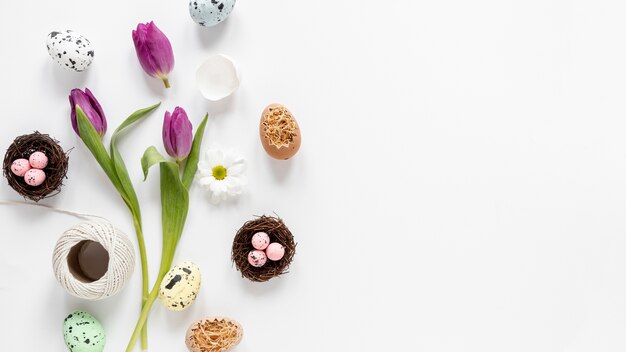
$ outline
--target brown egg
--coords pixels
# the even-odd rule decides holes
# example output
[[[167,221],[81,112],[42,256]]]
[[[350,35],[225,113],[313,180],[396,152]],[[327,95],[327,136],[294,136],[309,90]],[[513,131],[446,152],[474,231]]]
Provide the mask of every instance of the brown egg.
[[[260,138],[265,151],[272,157],[276,159],[286,160],[294,156],[299,150],[301,143],[301,135],[298,123],[290,111],[284,106],[280,104],[270,104],[263,111],[260,123]]]
[[[205,319],[199,320],[193,323],[189,328],[186,335],[186,343],[187,347],[190,352],[225,352],[230,350],[240,342],[243,336],[243,329],[237,321],[223,317],[211,317]]]

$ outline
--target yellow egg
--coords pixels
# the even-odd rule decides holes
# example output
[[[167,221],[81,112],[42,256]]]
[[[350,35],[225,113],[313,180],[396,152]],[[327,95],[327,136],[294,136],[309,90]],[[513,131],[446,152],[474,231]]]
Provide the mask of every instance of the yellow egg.
[[[284,106],[280,104],[270,104],[263,111],[260,123],[260,138],[265,151],[272,157],[276,159],[286,160],[294,156],[299,150],[301,143],[301,135],[299,126],[293,114]]]
[[[169,309],[175,311],[180,311],[191,305],[195,300],[199,291],[201,283],[201,275],[198,266],[190,262],[184,262],[172,268],[165,276],[160,286],[159,297],[160,301]]]

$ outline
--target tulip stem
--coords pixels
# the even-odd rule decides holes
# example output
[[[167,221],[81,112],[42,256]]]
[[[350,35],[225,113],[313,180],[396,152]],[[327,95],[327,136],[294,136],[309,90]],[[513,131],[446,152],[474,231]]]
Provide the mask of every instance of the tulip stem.
[[[145,244],[141,222],[137,217],[133,216],[133,220],[138,243],[141,261],[142,275],[142,302],[141,306],[142,310],[148,298],[149,282],[147,257]],[[147,349],[148,342],[147,331],[147,326],[144,326],[142,330],[141,343],[143,350]]]
[[[162,79],[165,86],[165,88],[170,88],[170,86],[169,81],[167,77],[163,78]]]
[[[158,296],[159,291],[161,283],[165,275],[158,274],[160,275],[154,285],[152,290],[147,298],[147,300],[144,305],[139,319],[134,330],[125,352],[132,352],[134,348],[140,333],[145,330],[148,316],[155,301]],[[144,347],[142,340],[142,350],[145,351],[147,350],[147,343]]]

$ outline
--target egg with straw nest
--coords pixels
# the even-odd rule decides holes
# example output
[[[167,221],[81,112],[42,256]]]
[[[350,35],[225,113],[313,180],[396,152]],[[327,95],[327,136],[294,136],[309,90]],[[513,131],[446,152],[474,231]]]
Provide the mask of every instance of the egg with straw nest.
[[[227,352],[240,343],[243,337],[243,329],[237,321],[224,317],[210,317],[205,319],[199,320],[193,323],[189,328],[186,335],[186,343],[187,347],[190,352]]]
[[[301,144],[301,134],[299,126],[293,114],[282,104],[271,104],[263,110],[259,128],[260,137],[262,145],[266,152],[273,158],[281,160],[285,160],[294,156],[300,148]]]

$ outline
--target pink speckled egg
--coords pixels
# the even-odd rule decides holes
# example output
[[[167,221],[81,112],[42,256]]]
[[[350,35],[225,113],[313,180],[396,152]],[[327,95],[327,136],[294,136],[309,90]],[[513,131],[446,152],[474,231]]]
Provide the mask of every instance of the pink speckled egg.
[[[31,169],[31,166],[28,160],[24,159],[17,159],[12,163],[11,167],[11,171],[17,176],[23,177],[26,173],[27,171]]]
[[[29,162],[32,167],[32,168],[39,169],[43,169],[47,166],[48,162],[48,158],[44,153],[40,152],[35,152],[31,154],[29,158]]]
[[[275,242],[273,243],[272,243],[267,247],[266,252],[268,258],[273,261],[278,261],[282,259],[285,253],[285,248],[280,244]]]
[[[264,232],[258,232],[253,235],[252,240],[252,244],[255,249],[260,250],[265,250],[268,246],[270,243],[270,238],[268,234]]]
[[[257,250],[252,250],[254,251],[250,251],[248,257],[248,261],[252,266],[257,267],[261,267],[265,264],[267,260],[267,256],[266,255],[263,251]]]
[[[31,186],[38,186],[42,184],[45,180],[46,176],[45,172],[39,169],[29,169],[24,176],[24,179],[27,184]]]

